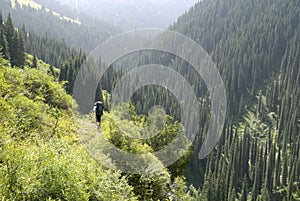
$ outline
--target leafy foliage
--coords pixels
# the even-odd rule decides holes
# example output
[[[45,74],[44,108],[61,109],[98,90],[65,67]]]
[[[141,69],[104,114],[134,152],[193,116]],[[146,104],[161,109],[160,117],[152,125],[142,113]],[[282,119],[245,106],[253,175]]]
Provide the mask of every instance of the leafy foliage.
[[[223,134],[218,145],[206,160],[198,160],[198,154],[206,135],[210,121],[210,101],[208,91],[199,75],[184,61],[171,54],[160,52],[146,52],[133,53],[128,58],[114,63],[111,71],[107,72],[100,84],[104,89],[109,91],[114,88],[115,83],[132,68],[153,63],[171,67],[183,76],[193,88],[199,98],[200,110],[200,129],[193,146],[193,154],[192,159],[186,171],[187,180],[200,188],[201,200],[234,200],[238,199],[263,200],[294,200],[298,198],[299,190],[299,172],[297,166],[299,162],[299,114],[300,87],[299,48],[300,30],[299,17],[299,1],[268,0],[263,2],[257,0],[251,1],[200,1],[169,28],[185,34],[201,45],[211,56],[220,72],[227,90],[228,104],[228,112]],[[132,97],[132,103],[136,106],[138,113],[146,115],[148,110],[154,105],[162,105],[175,120],[179,120],[181,111],[176,98],[162,87],[145,86],[136,91]],[[157,37],[155,42],[163,44],[165,38]],[[194,54],[186,47],[185,54]],[[130,83],[134,86],[135,80]]]
[[[151,119],[142,115],[136,115],[135,112],[134,107],[130,104],[131,116],[131,122],[126,118],[124,114],[120,114],[124,110],[119,108],[105,114],[103,122],[101,124],[102,131],[110,141],[113,144],[118,148],[133,154],[152,153],[163,146],[169,143],[177,135],[183,135],[185,140],[186,139],[183,133],[180,132],[181,127],[178,122],[173,123],[170,117],[166,117],[170,119],[163,125],[163,129],[154,137],[146,140],[140,140],[132,138],[133,137],[129,134],[133,132],[138,135],[143,136],[144,128],[149,125],[150,121],[155,121],[153,118],[161,119],[159,112],[154,115]],[[150,172],[147,174],[142,175],[134,174],[125,174],[128,179],[129,184],[133,186],[135,194],[138,196],[140,200],[170,200],[174,199],[195,200],[196,190],[191,187],[189,190],[186,186],[183,174],[184,169],[185,169],[191,155],[191,152],[187,151],[184,156],[175,164],[160,172]],[[123,159],[111,157],[113,164],[115,159],[119,162]],[[162,163],[157,159],[153,159],[151,162]],[[122,130],[117,126],[122,124]],[[175,155],[170,154],[170,157],[175,157]],[[179,151],[178,147],[173,148]],[[126,161],[123,161],[122,164],[126,164]],[[156,158],[154,154],[152,158]],[[145,132],[152,132],[148,130]]]
[[[1,58],[0,67],[0,121],[0,149],[1,153],[0,158],[0,195],[1,199],[15,200],[137,200],[133,192],[132,187],[128,185],[126,178],[121,176],[120,172],[113,172],[102,168],[97,162],[90,158],[84,147],[78,143],[79,140],[76,134],[76,129],[71,108],[74,103],[71,97],[67,95],[63,87],[59,84],[55,83],[53,77],[46,74],[39,70],[26,68],[23,70],[16,68],[11,68],[7,66],[7,61]]]

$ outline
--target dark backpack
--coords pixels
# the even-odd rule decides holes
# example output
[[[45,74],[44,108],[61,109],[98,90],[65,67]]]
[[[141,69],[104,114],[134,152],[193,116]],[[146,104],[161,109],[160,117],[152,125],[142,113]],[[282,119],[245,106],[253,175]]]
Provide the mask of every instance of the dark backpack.
[[[103,103],[101,102],[96,102],[96,115],[102,115],[103,113]]]

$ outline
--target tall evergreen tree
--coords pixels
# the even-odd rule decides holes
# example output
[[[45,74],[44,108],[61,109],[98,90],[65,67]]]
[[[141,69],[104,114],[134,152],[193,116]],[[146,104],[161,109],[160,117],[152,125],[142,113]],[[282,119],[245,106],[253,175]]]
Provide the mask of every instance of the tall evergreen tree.
[[[248,189],[248,184],[246,175],[245,174],[243,181],[242,191],[240,201],[247,201]]]
[[[6,23],[5,24],[5,32],[6,38],[8,42],[9,48],[10,50],[10,46],[13,42],[14,35],[15,31],[14,27],[10,13],[9,12]],[[11,50],[10,51],[11,53]]]
[[[37,68],[37,59],[35,54],[33,55],[32,66],[33,68]],[[51,65],[50,68],[51,70]]]
[[[19,39],[18,34],[15,30],[13,33],[13,37],[10,39],[8,40],[11,42],[8,42],[9,48],[10,57],[11,65],[14,66],[18,66],[19,63],[18,62],[19,57],[18,56],[19,50],[18,52],[18,47]]]
[[[23,39],[22,34],[21,32],[18,32],[18,36],[17,41],[18,41],[17,46],[17,66],[20,66],[21,67],[25,65],[25,48]]]
[[[1,53],[2,52],[5,59],[10,60],[9,50],[8,49],[8,45],[5,34],[3,27],[4,26],[0,26],[0,44],[2,47]]]
[[[4,26],[3,25],[3,16],[1,10],[0,12],[0,27]]]

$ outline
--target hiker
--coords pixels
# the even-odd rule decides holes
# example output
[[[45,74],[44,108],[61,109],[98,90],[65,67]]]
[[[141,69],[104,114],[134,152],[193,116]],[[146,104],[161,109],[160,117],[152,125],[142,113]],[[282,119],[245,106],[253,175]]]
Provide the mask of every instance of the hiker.
[[[95,102],[93,110],[95,112],[97,125],[98,126],[100,127],[101,117],[103,114],[103,103],[100,101],[96,101],[98,102]]]

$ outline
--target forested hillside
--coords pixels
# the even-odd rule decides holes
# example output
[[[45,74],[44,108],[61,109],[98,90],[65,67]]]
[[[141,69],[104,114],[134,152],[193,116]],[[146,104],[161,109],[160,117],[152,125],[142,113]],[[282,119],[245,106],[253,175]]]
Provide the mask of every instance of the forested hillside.
[[[5,200],[170,200],[236,201],[300,201],[300,0],[208,0],[200,1],[171,25],[170,29],[190,37],[206,50],[217,67],[226,87],[228,108],[222,135],[217,145],[206,159],[199,160],[199,152],[207,134],[211,116],[211,97],[203,80],[193,67],[181,58],[166,52],[148,50],[135,52],[113,63],[99,81],[95,98],[104,101],[105,107],[99,136],[96,131],[93,113],[80,115],[78,106],[71,96],[77,72],[87,58],[85,51],[89,51],[105,39],[113,36],[119,29],[79,13],[66,6],[60,6],[58,1],[30,0],[0,0],[0,199]],[[99,161],[115,165],[119,163],[132,167],[153,161],[160,167],[165,163],[154,154],[179,136],[182,143],[187,141],[180,119],[183,111],[176,97],[164,87],[144,86],[135,91],[130,102],[121,107],[111,108],[110,93],[124,75],[136,67],[154,63],[170,67],[182,75],[192,87],[199,101],[199,111],[194,110],[188,114],[199,113],[199,130],[193,143],[188,143],[187,150],[179,149],[168,155],[172,157],[184,153],[175,163],[156,172],[149,169],[147,174],[142,175],[107,169]],[[107,146],[108,141],[120,150],[137,155],[147,153],[150,158],[145,158],[138,164],[120,157]],[[146,139],[134,139],[131,133],[141,136],[153,132],[151,124],[159,124],[161,129],[156,136]],[[159,110],[150,115],[149,109],[155,105],[164,106],[167,115]],[[163,33],[154,39],[152,43],[163,44],[167,39]],[[88,74],[96,74],[95,66],[103,64],[100,59],[98,64],[91,62],[93,68]],[[186,52],[196,57],[189,47],[184,47]],[[129,85],[137,84],[137,80],[132,79]],[[99,150],[107,154],[97,154]]]
[[[0,58],[0,147],[0,196],[2,200],[111,200],[149,200],[174,199],[195,200],[198,194],[194,187],[187,188],[182,173],[188,158],[183,158],[181,162],[173,165],[171,169],[165,169],[160,172],[149,172],[143,175],[131,174],[105,168],[90,156],[82,142],[91,138],[95,144],[99,141],[95,137],[95,126],[91,120],[91,116],[78,116],[72,112],[77,106],[71,96],[67,94],[62,84],[57,83],[54,75],[51,71],[51,66],[24,52],[27,57],[22,67],[11,66],[12,60],[4,59],[1,51]],[[160,145],[160,141],[151,141],[147,144],[138,140],[133,140],[116,126],[116,121],[121,121],[125,124],[131,124],[123,120],[118,120],[112,110],[111,114],[105,113],[102,125],[102,132],[115,146],[133,153],[147,153]],[[180,129],[180,124],[168,121],[160,135],[163,139],[173,135]],[[136,122],[146,124],[149,120],[143,116],[135,116],[133,107],[132,115]],[[79,139],[78,132],[84,131],[85,139]],[[84,127],[78,128],[74,122],[79,121]],[[19,37],[11,39],[14,43],[18,41]],[[153,159],[159,162],[153,154]],[[0,29],[6,28],[7,23]],[[109,161],[114,162],[113,156]]]
[[[49,72],[54,76],[55,80],[64,81],[66,90],[70,94],[72,94],[73,87],[76,76],[78,70],[81,66],[86,57],[84,51],[73,48],[64,41],[60,41],[56,39],[45,36],[39,36],[33,33],[28,33],[24,25],[21,30],[15,28],[10,14],[8,15],[6,20],[4,20],[1,11],[0,13],[0,20],[1,24],[0,29],[0,45],[2,48],[0,51],[5,59],[9,60],[11,66],[15,66],[24,67],[25,63],[25,58],[26,52],[33,55],[31,63],[32,63],[32,67],[37,67],[37,58],[41,59],[50,65]],[[56,67],[60,70],[55,70]]]
[[[300,56],[300,2],[296,0],[288,1],[279,0],[253,1],[244,0],[240,1],[227,0],[219,1],[202,1],[181,17],[171,28],[193,38],[211,55],[218,68],[227,87],[229,113],[222,137],[217,148],[206,160],[200,162],[195,154],[186,173],[191,181],[202,187],[202,200],[300,200],[300,155],[299,151],[300,147],[300,101]],[[207,123],[207,119],[200,127],[205,128]],[[198,146],[194,146],[194,152],[198,153]],[[195,175],[199,175],[198,180],[195,179]]]
[[[1,12],[0,13],[0,42],[1,50],[0,50],[3,55],[5,59],[10,60],[12,66],[16,65],[21,67],[24,66],[25,62],[25,48],[24,44],[23,35],[21,31],[16,30],[14,26],[10,15],[9,14],[5,23],[3,22],[3,18]]]
[[[17,28],[22,28],[23,24],[27,29],[27,31],[44,36],[46,35],[51,38],[55,38],[61,40],[65,40],[67,44],[75,47],[84,49],[85,51],[89,51],[93,49],[102,42],[119,31],[119,29],[103,21],[93,18],[81,13],[82,14],[76,12],[70,8],[60,6],[60,7],[49,5],[46,3],[40,4],[33,0],[0,0],[0,10],[5,17],[10,13]]]
[[[189,81],[201,99],[200,112],[200,130],[193,147],[193,155],[190,163],[185,173],[189,182],[200,188],[201,200],[300,200],[300,194],[300,135],[300,65],[299,61],[300,23],[300,2],[279,0],[271,1],[253,1],[213,0],[200,2],[188,12],[182,16],[169,28],[190,37],[200,44],[211,56],[219,70],[227,89],[228,107],[226,122],[219,144],[207,159],[199,160],[198,154],[209,127],[210,113],[210,99],[203,82],[199,76],[181,59],[166,53],[137,53],[129,59],[114,63],[114,69],[102,79],[101,86],[109,92],[126,72],[135,67],[148,64],[154,61],[159,64],[172,67]],[[165,92],[165,89],[154,86],[145,86],[135,92],[132,101],[136,106],[138,112],[144,114],[154,105],[160,105],[165,106],[167,113],[180,120],[180,108],[176,99],[171,93]],[[162,39],[158,37],[156,43],[163,43]],[[135,66],[126,67],[130,61]]]
[[[83,61],[85,56],[83,52],[75,50],[63,42],[26,32],[26,28],[16,29],[9,14],[4,21],[0,13],[1,24],[0,29],[1,37],[0,50],[0,103],[1,107],[0,116],[1,120],[0,151],[0,198],[6,200],[145,200],[174,199],[195,200],[199,194],[195,188],[186,186],[183,174],[191,152],[173,165],[158,172],[149,172],[143,175],[131,174],[105,169],[90,156],[81,143],[86,139],[97,143],[99,139],[95,138],[95,126],[92,122],[90,114],[84,117],[75,115],[72,111],[76,105],[64,88],[71,94],[72,85],[57,82],[58,80],[72,82],[80,65]],[[181,130],[181,125],[169,118],[158,138],[145,141],[133,140],[130,135],[118,128],[117,122],[127,125],[132,125],[126,120],[117,118],[116,111],[111,111],[111,114],[105,113],[102,125],[102,133],[117,147],[134,154],[153,152],[163,146],[162,139],[169,141]],[[131,105],[134,124],[147,124],[151,121],[146,116],[135,116],[134,107]],[[79,139],[78,133],[83,129],[85,139]],[[76,127],[75,121],[81,121],[82,128]],[[115,164],[117,158],[112,157],[108,160]],[[45,58],[51,65],[45,63],[38,58]],[[13,58],[22,57],[21,63]],[[160,163],[153,154],[152,159]],[[25,51],[34,52],[34,56],[29,54]],[[52,65],[59,65],[59,70]],[[101,143],[100,146],[105,148],[105,144]],[[138,128],[130,127],[138,132]]]

